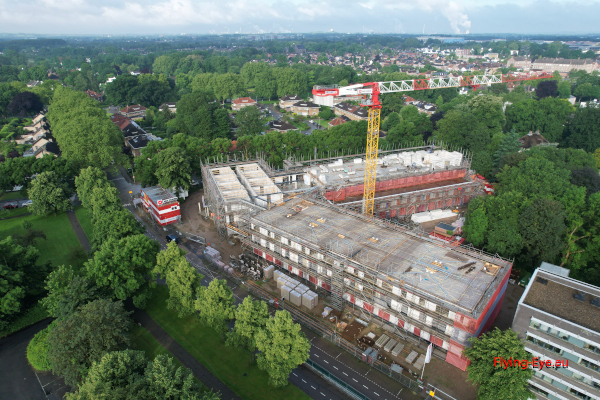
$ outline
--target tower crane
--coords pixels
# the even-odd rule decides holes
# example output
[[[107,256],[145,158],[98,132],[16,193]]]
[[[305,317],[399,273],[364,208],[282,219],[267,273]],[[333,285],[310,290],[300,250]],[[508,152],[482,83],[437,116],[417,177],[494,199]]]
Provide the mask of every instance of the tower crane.
[[[320,97],[348,95],[354,96],[362,94],[364,99],[360,106],[368,107],[368,125],[362,212],[369,217],[373,217],[375,194],[379,135],[381,104],[379,100],[379,96],[387,93],[404,92],[420,90],[470,86],[475,89],[482,85],[552,78],[552,74],[547,73],[535,74],[528,74],[499,74],[468,76],[422,79],[418,79],[399,81],[360,83],[342,87],[335,85],[324,86],[320,85],[313,86],[313,95]]]

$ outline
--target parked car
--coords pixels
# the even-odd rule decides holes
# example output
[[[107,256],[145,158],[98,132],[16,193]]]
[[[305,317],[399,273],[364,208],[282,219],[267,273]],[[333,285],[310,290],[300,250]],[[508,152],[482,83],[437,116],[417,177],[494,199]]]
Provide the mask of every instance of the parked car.
[[[167,243],[174,241],[177,245],[179,242],[179,238],[174,234],[169,234],[171,235],[167,235],[166,238]]]
[[[8,203],[3,206],[4,209],[11,209],[18,208],[18,203]]]
[[[27,200],[25,201],[20,205],[23,207],[27,207],[31,205],[32,205],[33,201],[31,200]]]

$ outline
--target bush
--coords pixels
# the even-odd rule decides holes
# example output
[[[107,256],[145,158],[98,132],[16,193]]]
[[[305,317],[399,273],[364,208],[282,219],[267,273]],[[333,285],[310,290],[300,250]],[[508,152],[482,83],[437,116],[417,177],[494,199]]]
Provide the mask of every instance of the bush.
[[[30,364],[38,371],[47,371],[51,369],[50,363],[48,359],[48,353],[49,347],[47,342],[47,338],[49,333],[53,327],[53,323],[46,328],[36,334],[27,347],[27,358]]]

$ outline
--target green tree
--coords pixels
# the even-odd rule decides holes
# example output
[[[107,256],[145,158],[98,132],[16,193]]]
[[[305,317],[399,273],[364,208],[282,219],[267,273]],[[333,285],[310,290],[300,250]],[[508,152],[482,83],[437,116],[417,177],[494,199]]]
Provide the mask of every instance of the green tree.
[[[261,98],[265,98],[270,99],[277,95],[277,82],[275,78],[270,70],[266,70],[257,74],[254,81],[255,83],[255,89],[254,93],[256,97]]]
[[[146,301],[151,297],[150,288],[155,286],[155,282],[148,279],[156,262],[156,255],[161,247],[159,243],[142,234],[125,237],[119,240],[109,238],[94,255],[93,259],[88,260],[84,265],[89,278],[93,280],[99,288],[108,288],[115,298],[122,300],[132,297],[135,305],[140,308],[144,308]]]
[[[167,308],[177,311],[180,318],[193,314],[195,310],[194,306],[197,295],[201,286],[201,281],[203,276],[196,271],[185,258],[185,252],[178,247],[176,243],[172,241],[168,245],[166,249],[158,253],[157,258],[157,262],[153,272],[165,280],[169,289],[169,299],[167,299]]]
[[[125,311],[121,302],[115,302],[105,299],[99,299],[85,305],[65,319],[57,321],[56,325],[51,331],[47,340],[50,345],[48,356],[53,372],[64,377],[67,384],[76,385],[87,372],[92,365],[94,361],[100,361],[101,357],[107,352],[118,350],[129,344],[129,337],[128,333],[131,323],[129,316],[129,312]]]
[[[249,135],[251,136],[258,135],[266,130],[266,126],[262,119],[262,115],[258,107],[253,106],[249,106],[241,109],[235,116],[235,122],[238,126],[236,134],[239,137]]]
[[[177,197],[183,190],[187,190],[190,188],[191,176],[191,167],[185,153],[181,148],[175,147],[170,147],[160,152],[156,157],[155,156],[157,168],[155,173],[158,179],[159,184],[164,188],[173,189]]]
[[[597,98],[600,92],[600,88],[591,84],[592,83],[586,82],[588,83],[578,84],[575,89],[574,94],[579,100]]]
[[[593,152],[595,149],[600,148],[600,108],[596,108],[588,107],[589,108],[578,109],[568,125],[568,129],[566,133],[566,142],[569,146],[574,148],[583,149],[588,152]]]
[[[234,299],[232,291],[227,285],[226,280],[213,279],[210,283],[208,287],[200,287],[199,293],[195,303],[195,308],[199,313],[199,319],[202,324],[213,329],[223,336],[229,329],[227,325],[230,320],[234,318],[235,314]]]
[[[242,79],[239,75],[232,73],[226,73],[215,76],[211,84],[215,97],[219,100],[224,104],[226,99],[232,99],[237,96],[241,95],[244,91]]]
[[[227,336],[227,344],[244,348],[250,351],[253,359],[257,348],[256,343],[256,337],[259,331],[265,329],[267,321],[269,320],[270,316],[267,304],[263,301],[254,301],[249,295],[239,304],[235,313],[236,322],[234,328]]]
[[[531,397],[531,393],[528,389],[528,380],[533,376],[533,370],[527,367],[521,368],[511,367],[505,368],[501,363],[500,357],[504,359],[524,360],[529,358],[529,354],[525,350],[522,342],[513,330],[501,331],[498,328],[479,337],[471,339],[472,347],[464,349],[463,354],[471,360],[471,364],[467,367],[468,379],[479,386],[478,399],[485,400],[505,399],[510,400],[526,400]]]
[[[501,131],[505,121],[505,117],[503,111],[503,101],[501,97],[490,95],[479,95],[481,96],[476,96],[469,100],[468,104],[469,108],[475,117],[481,122],[490,130],[491,134]]]
[[[114,351],[105,354],[96,362],[92,364],[76,392],[66,394],[66,400],[86,400],[103,399],[126,400],[139,400],[151,398],[145,373],[148,363],[143,351],[128,350]]]
[[[53,325],[52,324],[35,334],[33,338],[28,345],[26,352],[27,360],[36,371],[47,371],[51,369],[51,366],[48,357],[49,346],[47,339]]]
[[[60,265],[46,277],[46,284],[45,288],[48,292],[47,296],[40,301],[46,308],[50,316],[57,317],[59,310],[59,303],[62,297],[66,292],[75,275],[72,267],[70,266]]]
[[[35,287],[34,283],[40,278],[36,277],[45,273],[45,268],[41,266],[36,266],[36,262],[39,256],[38,250],[31,246],[25,248],[16,243],[10,235],[0,241],[0,277],[0,330],[4,327],[10,318],[18,314],[22,309],[22,303],[27,294]]]
[[[94,188],[98,187],[102,188],[111,186],[104,171],[98,168],[91,166],[81,170],[79,175],[76,177],[75,182],[79,199],[85,208],[91,208],[91,196]]]
[[[571,82],[566,80],[561,82],[558,85],[558,93],[560,98],[563,99],[569,99],[571,95]]]
[[[47,171],[40,174],[31,182],[31,187],[28,191],[28,196],[34,202],[29,208],[34,215],[44,215],[50,212],[58,213],[60,211],[66,211],[73,207],[71,201],[69,200],[70,190],[66,184],[52,171]]]
[[[118,240],[130,236],[144,233],[145,229],[143,225],[135,219],[134,215],[129,210],[122,208],[116,208],[109,213],[98,213],[93,221],[93,231],[92,248],[96,250],[100,249],[103,244],[109,239],[114,239]]]
[[[520,234],[523,239],[524,246],[527,251],[527,256],[533,259],[551,262],[561,253],[565,246],[563,238],[563,234],[566,230],[565,221],[565,213],[562,204],[556,201],[540,198],[533,201],[531,205],[525,208],[520,216],[519,225]]]
[[[507,155],[512,154],[517,152],[522,149],[522,144],[519,140],[519,136],[513,128],[507,135],[503,137],[500,143],[498,150],[494,153],[493,158],[493,168],[500,170],[504,165],[504,159]]]
[[[213,138],[229,138],[231,131],[231,120],[227,111],[227,110],[220,108],[215,110],[213,114],[214,126],[214,131]]]
[[[558,142],[561,139],[569,118],[575,111],[574,107],[566,100],[550,97],[537,101],[532,99],[528,100],[520,101],[508,106],[506,109],[507,129],[515,128],[517,132],[539,131],[546,139],[552,143]]]
[[[149,399],[154,400],[170,399],[177,400],[216,400],[221,399],[219,395],[211,392],[205,393],[201,393],[199,385],[192,374],[191,370],[177,365],[170,356],[163,354],[158,356],[148,364],[145,373],[146,380],[148,384]]]
[[[274,318],[270,318],[266,323],[265,329],[258,331],[255,336],[256,346],[260,353],[257,359],[258,367],[268,373],[270,384],[276,387],[287,385],[288,377],[292,370],[305,362],[309,357],[310,343],[302,332],[299,324],[294,323],[290,314],[286,311],[277,311]]]
[[[490,131],[474,114],[467,110],[452,110],[446,113],[442,119],[436,123],[436,132],[435,130],[436,139],[453,145],[459,147],[466,148],[476,153],[485,149],[490,142],[491,138]]]
[[[100,292],[87,278],[79,276],[74,276],[72,280],[68,285],[63,293],[58,298],[56,305],[56,311],[54,315],[57,319],[64,319],[71,315],[82,306],[90,302],[98,299],[102,297]]]
[[[485,208],[486,205],[485,198],[479,197],[475,197],[469,204],[465,220],[469,222],[464,227],[465,238],[474,245],[478,247],[483,246],[486,241],[486,235],[488,228],[488,219]]]

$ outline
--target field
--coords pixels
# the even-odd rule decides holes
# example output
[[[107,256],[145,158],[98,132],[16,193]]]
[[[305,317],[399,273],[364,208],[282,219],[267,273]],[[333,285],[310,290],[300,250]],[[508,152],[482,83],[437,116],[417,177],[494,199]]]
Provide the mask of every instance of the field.
[[[29,213],[29,211],[27,207],[21,207],[19,208],[14,209],[0,210],[0,211],[1,217],[0,215],[0,220],[24,215]]]
[[[93,224],[92,226],[90,211],[82,206],[75,207],[75,213],[79,222],[87,237],[91,243],[93,239]]]
[[[4,192],[6,191],[0,192],[0,200],[4,201],[16,199],[21,198],[28,198],[27,190],[24,189],[19,191]]]
[[[288,400],[299,399],[306,399],[310,398],[294,385],[290,384],[283,388],[274,388],[268,385],[268,377],[266,373],[258,369],[255,364],[251,364],[251,358],[249,353],[243,350],[226,346],[219,335],[213,330],[202,325],[192,316],[180,319],[176,314],[166,308],[165,303],[168,296],[168,288],[159,285],[145,311],[184,348],[227,386],[242,398],[247,399],[266,400],[271,399],[275,400],[284,399]]]
[[[21,226],[24,221],[31,221],[33,230],[40,230],[44,232],[46,236],[46,240],[37,238],[36,245],[40,253],[38,261],[40,264],[50,260],[54,266],[66,264],[76,266],[80,266],[87,258],[70,224],[66,213],[62,213],[57,215],[51,214],[48,216],[35,216],[31,215],[18,218],[9,219],[0,221],[0,238],[17,234],[24,235],[25,231]]]

